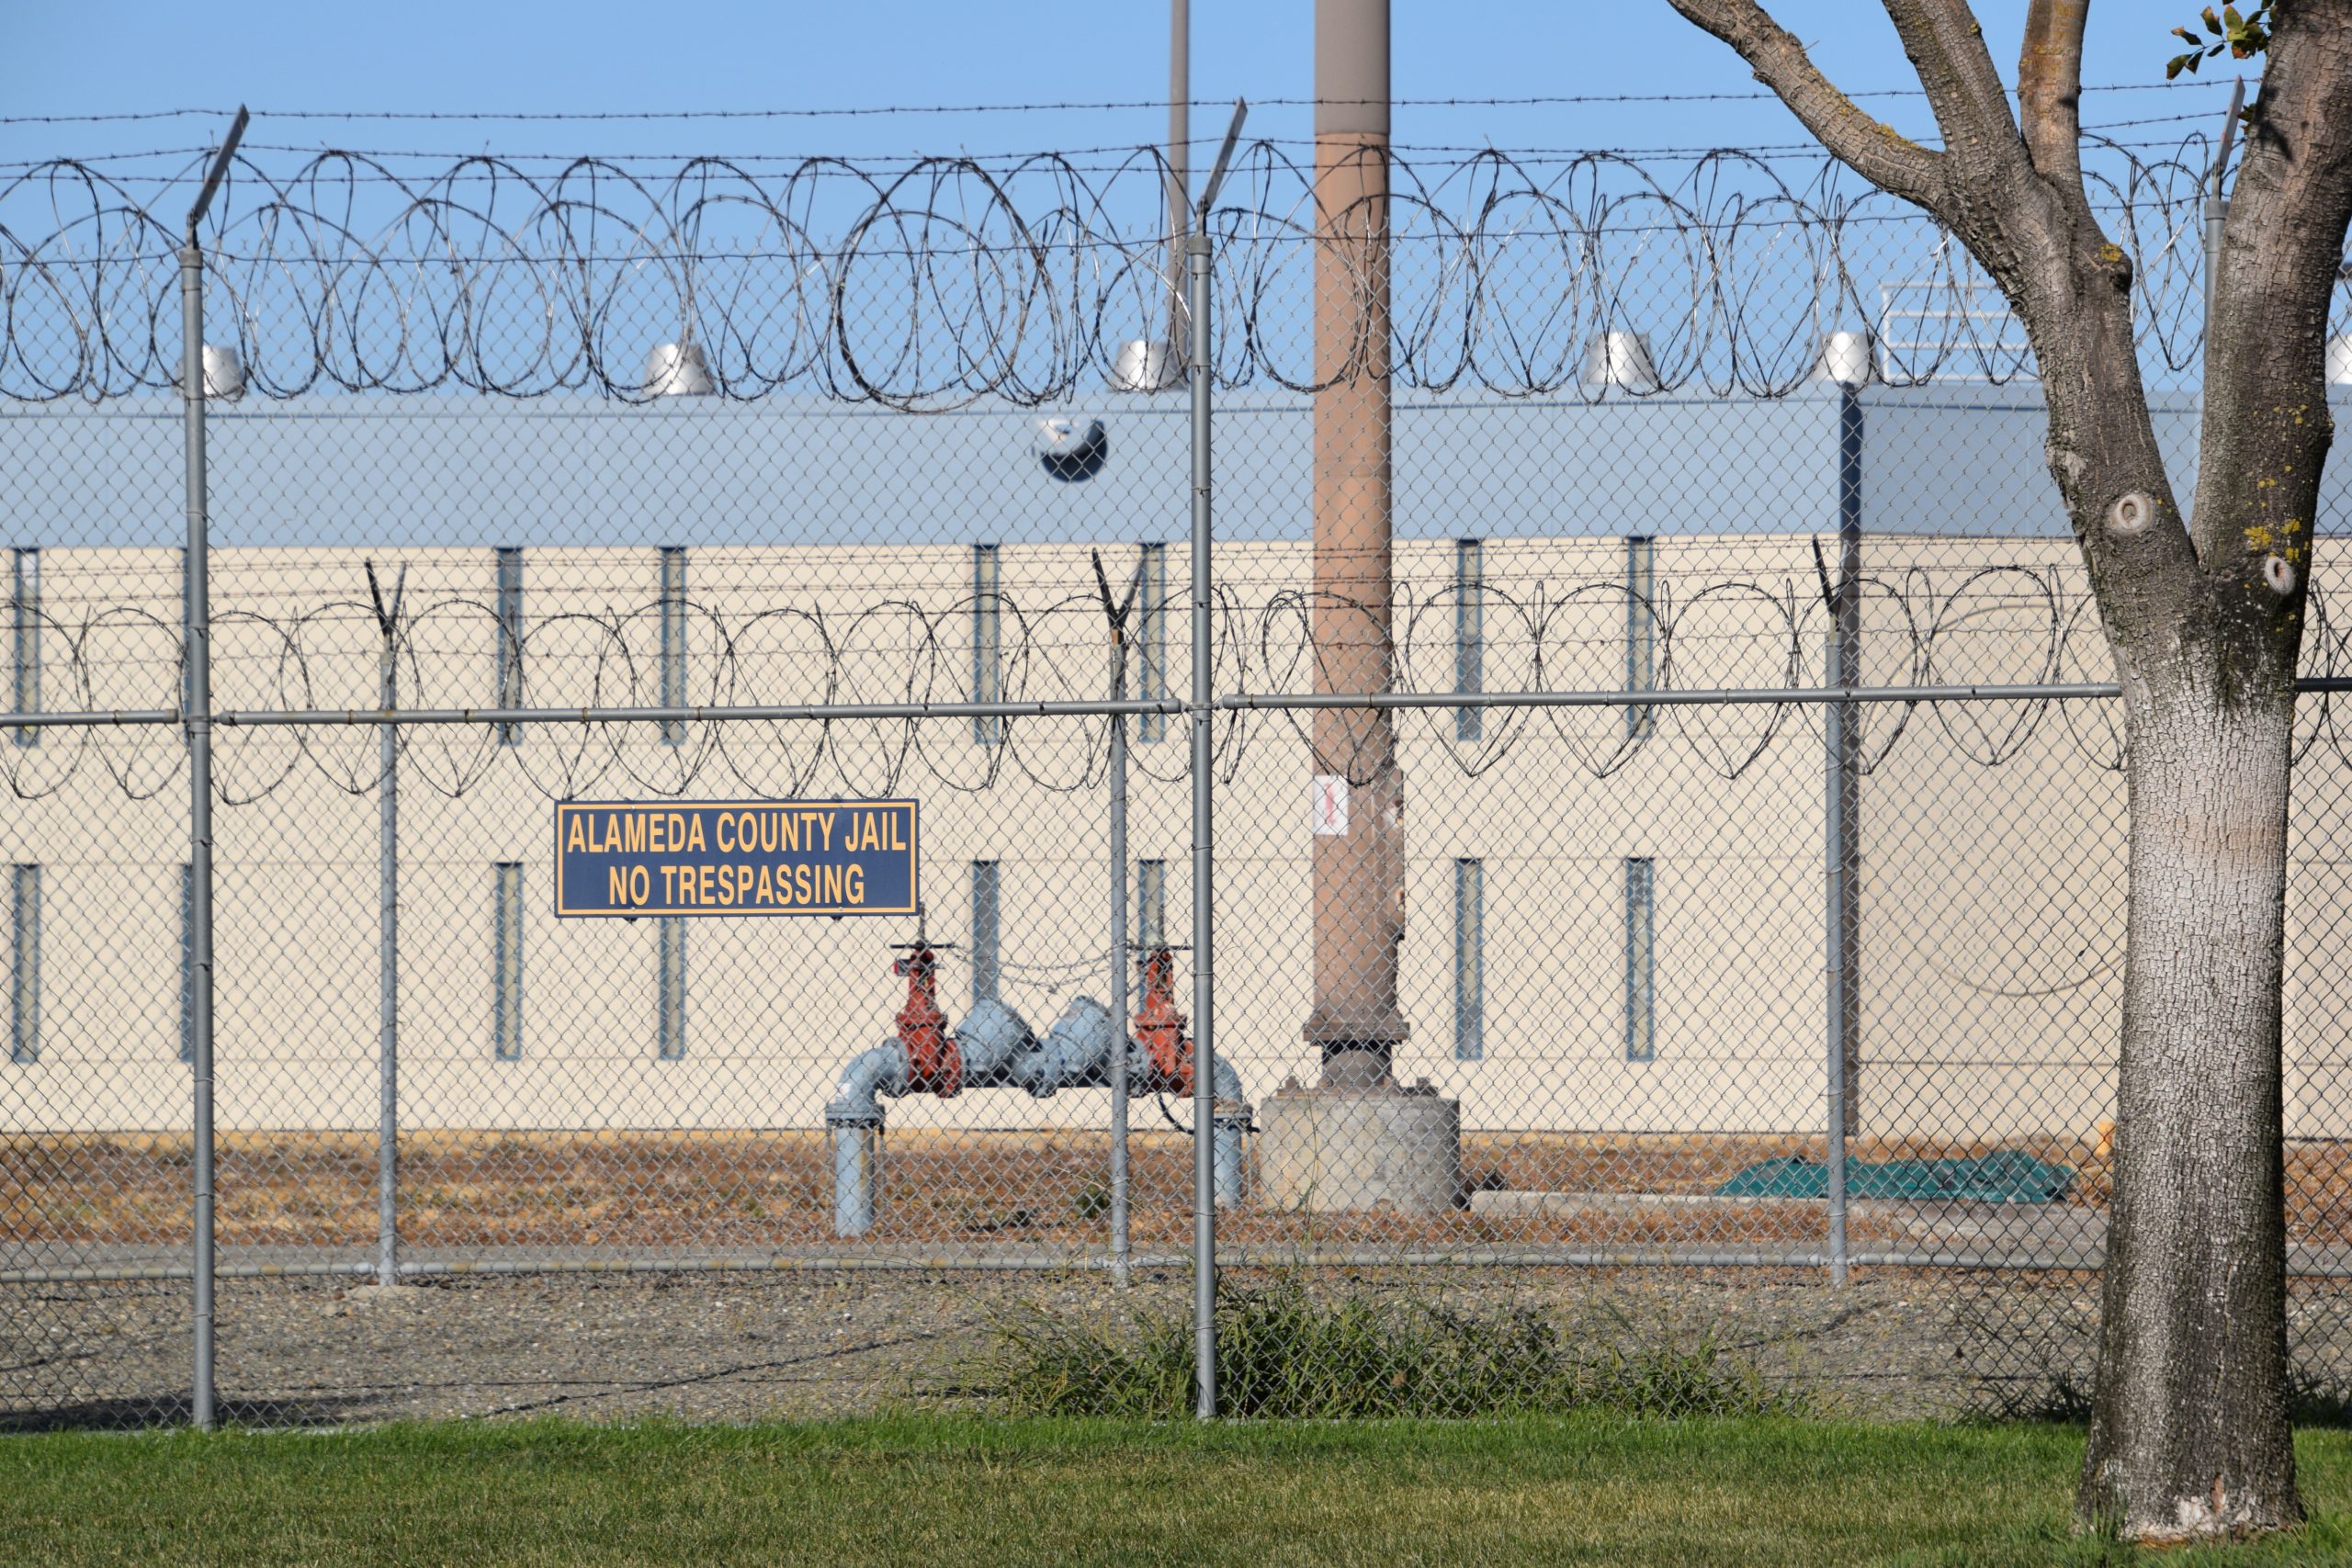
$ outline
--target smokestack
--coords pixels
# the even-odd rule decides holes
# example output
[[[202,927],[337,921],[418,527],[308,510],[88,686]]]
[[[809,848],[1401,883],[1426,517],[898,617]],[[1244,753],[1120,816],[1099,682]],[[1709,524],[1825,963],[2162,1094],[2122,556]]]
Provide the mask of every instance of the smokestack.
[[[1390,45],[1388,0],[1317,0],[1315,38],[1317,174],[1313,545],[1316,691],[1385,693],[1393,680],[1391,528],[1392,488],[1389,210]],[[1398,951],[1403,930],[1403,783],[1386,709],[1318,710],[1314,719],[1314,1004],[1304,1035],[1322,1051],[1324,1088],[1365,1089],[1389,1084],[1394,1049],[1408,1032],[1397,1006]]]

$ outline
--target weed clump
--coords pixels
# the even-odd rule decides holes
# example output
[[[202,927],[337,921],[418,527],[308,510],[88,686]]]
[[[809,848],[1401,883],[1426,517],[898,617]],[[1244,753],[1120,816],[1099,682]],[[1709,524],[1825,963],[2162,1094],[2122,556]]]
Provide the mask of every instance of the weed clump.
[[[1221,1284],[1215,1312],[1220,1410],[1232,1416],[1282,1419],[1456,1418],[1596,1411],[1654,1418],[1805,1414],[1812,1403],[1802,1390],[1769,1381],[1752,1360],[1733,1352],[1711,1325],[1694,1333],[1639,1327],[1619,1314],[1602,1333],[1570,1336],[1551,1317],[1533,1310],[1466,1311],[1422,1299],[1388,1300],[1353,1292],[1318,1300],[1298,1278],[1284,1275],[1263,1284]],[[1192,1325],[1183,1318],[1151,1313],[1123,1332],[1041,1311],[1001,1320],[982,1375],[1008,1415],[1173,1419],[1191,1415],[1195,1400]]]

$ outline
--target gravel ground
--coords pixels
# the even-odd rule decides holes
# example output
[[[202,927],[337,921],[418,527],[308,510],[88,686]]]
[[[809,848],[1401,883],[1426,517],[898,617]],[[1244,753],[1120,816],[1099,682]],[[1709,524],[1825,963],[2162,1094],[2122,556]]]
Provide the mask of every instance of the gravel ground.
[[[224,1280],[219,1298],[219,1397],[231,1418],[269,1425],[558,1414],[584,1418],[725,1421],[836,1415],[984,1398],[989,1324],[1031,1307],[1110,1323],[1138,1312],[1182,1313],[1190,1286],[1181,1270],[1141,1275],[1125,1298],[1096,1274],[732,1273],[456,1278],[389,1289],[289,1280]],[[1457,1309],[1540,1308],[1581,1331],[1690,1342],[1704,1332],[1775,1379],[1797,1381],[1845,1413],[1881,1418],[2062,1409],[2087,1384],[2096,1283],[2084,1276],[2013,1279],[1941,1271],[1862,1273],[1841,1293],[1811,1273],[1654,1269],[1326,1272],[1317,1290],[1433,1294]],[[111,1426],[178,1418],[187,1406],[189,1303],[185,1285],[21,1287],[0,1293],[0,1427]],[[2352,1292],[2340,1288],[2297,1298],[2298,1355],[2324,1391],[2344,1388],[2352,1361]]]

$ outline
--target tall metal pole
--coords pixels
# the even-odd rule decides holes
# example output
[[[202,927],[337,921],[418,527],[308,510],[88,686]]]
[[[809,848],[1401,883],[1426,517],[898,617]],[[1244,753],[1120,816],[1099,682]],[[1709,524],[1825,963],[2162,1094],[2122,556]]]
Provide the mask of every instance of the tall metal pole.
[[[1197,221],[1187,240],[1190,355],[1192,490],[1192,693],[1190,707],[1193,829],[1193,1049],[1194,1290],[1197,1416],[1209,1420],[1217,1415],[1216,1294],[1214,935],[1213,832],[1212,424],[1211,244],[1207,221],[1246,118],[1247,102],[1239,100],[1196,206]]]
[[[1848,698],[1828,705],[1826,732],[1826,1168],[1829,1268],[1833,1286],[1846,1284],[1849,1258],[1846,1167],[1849,1138],[1857,1131],[1860,1032],[1860,705]],[[1842,688],[1860,684],[1862,412],[1859,389],[1846,385],[1839,389],[1838,469],[1839,567],[1834,596],[1828,683]]]
[[[1390,131],[1389,0],[1317,0],[1315,20],[1316,142],[1313,459],[1313,637],[1316,691],[1339,694],[1388,692],[1393,682],[1392,443],[1388,158]],[[1320,1052],[1324,1089],[1362,1091],[1391,1086],[1394,1052],[1408,1032],[1398,1003],[1398,962],[1404,925],[1403,784],[1391,714],[1381,708],[1318,710],[1310,724],[1317,792],[1339,807],[1312,837],[1313,999],[1303,1034]]]
[[[213,1377],[215,1355],[214,1254],[215,1244],[210,791],[208,536],[201,252],[192,239],[179,253],[183,305],[187,544],[184,552],[185,724],[189,757],[189,843],[190,1051],[193,1077],[193,1259],[194,1368],[192,1377],[192,1422],[207,1430],[216,1423]]]
[[[1197,1414],[1204,1421],[1217,1415],[1214,1160],[1215,1091],[1214,971],[1212,649],[1211,279],[1212,254],[1204,225],[1188,237],[1192,478],[1192,618],[1191,777],[1193,817],[1193,1065],[1194,1245]]]
[[[378,1157],[378,1283],[388,1288],[398,1283],[397,1235],[397,1193],[399,1110],[398,955],[399,898],[399,789],[397,726],[389,720],[379,727],[379,1113]],[[405,575],[404,566],[389,609],[384,604],[370,562],[368,574],[381,632],[379,696],[383,711],[390,714],[398,708],[397,634]]]
[[[2209,333],[2220,275],[2222,244],[2228,205],[2222,195],[2222,186],[2244,101],[2244,77],[2234,81],[2231,101],[2208,176],[2204,204],[2204,276],[2206,319]]]
[[[249,119],[242,106],[187,217],[185,243],[179,253],[183,325],[186,544],[184,555],[185,723],[189,759],[189,1016],[192,1072],[193,1316],[192,1421],[201,1430],[215,1425],[214,995],[212,927],[212,863],[208,484],[204,351],[203,260],[198,231]]]
[[[1114,1281],[1122,1291],[1130,1284],[1129,1040],[1129,987],[1132,971],[1127,936],[1127,720],[1124,714],[1110,715],[1110,860],[1112,945],[1110,984],[1112,1030],[1110,1068],[1111,1088],[1110,1217]],[[1125,700],[1127,660],[1123,615],[1114,615],[1111,625],[1111,689],[1114,701]]]
[[[1187,288],[1184,242],[1190,227],[1189,152],[1189,49],[1190,38],[1189,0],[1170,0],[1170,95],[1168,134],[1170,246],[1167,259],[1170,324],[1167,340],[1170,355],[1181,360],[1186,346],[1180,326],[1180,311]]]

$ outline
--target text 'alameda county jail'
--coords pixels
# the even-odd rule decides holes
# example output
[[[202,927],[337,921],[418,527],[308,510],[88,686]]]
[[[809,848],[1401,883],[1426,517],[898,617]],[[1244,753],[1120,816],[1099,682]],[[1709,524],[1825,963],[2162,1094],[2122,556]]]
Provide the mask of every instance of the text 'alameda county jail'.
[[[556,806],[556,913],[565,917],[910,914],[917,908],[918,807],[911,800],[690,803],[568,802]]]

